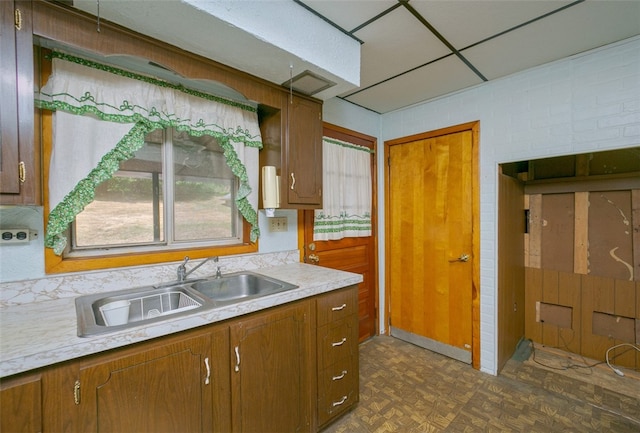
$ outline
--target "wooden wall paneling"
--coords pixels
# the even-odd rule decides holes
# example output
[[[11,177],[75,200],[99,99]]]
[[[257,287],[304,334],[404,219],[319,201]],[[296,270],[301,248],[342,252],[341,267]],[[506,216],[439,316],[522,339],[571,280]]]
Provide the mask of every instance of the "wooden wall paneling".
[[[529,267],[530,265],[529,257],[530,227],[530,199],[529,201],[530,196],[526,193],[524,196],[524,208],[527,212],[527,220],[526,222],[527,226],[526,230],[524,234],[524,267]]]
[[[636,308],[636,312],[635,316],[636,322],[636,342],[635,340],[636,345],[640,345],[640,281],[635,281],[635,293],[636,303],[635,301]],[[636,354],[636,369],[640,369],[640,352],[635,350]]]
[[[542,342],[542,324],[536,321],[536,303],[542,299],[542,270],[537,268],[527,267],[525,270],[525,338],[530,339],[535,342]]]
[[[569,306],[572,308],[571,329],[559,328],[559,338],[561,347],[568,351],[575,353],[581,353],[581,321],[582,317],[581,306],[581,276],[578,274],[560,272],[558,278],[558,285],[559,289],[558,296],[558,304],[565,306]]]
[[[576,192],[574,202],[575,206],[574,245],[574,265],[573,272],[580,274],[588,274],[588,223],[589,201],[589,192]]]
[[[502,368],[515,351],[518,343],[524,335],[525,284],[524,279],[524,197],[523,185],[518,180],[506,175],[499,174],[498,231],[498,371]]]
[[[625,191],[603,191],[590,194],[589,199],[588,233],[589,251],[589,274],[592,275],[624,280],[633,280],[633,265],[631,218],[631,190]]]
[[[582,343],[582,355],[599,360],[604,360],[606,350],[615,344],[615,341],[604,336],[597,335],[593,333],[593,312],[597,311],[605,313],[614,314],[615,302],[615,297],[614,284],[613,279],[587,275],[581,275],[582,297],[581,299],[582,319],[581,339]]]
[[[529,266],[533,268],[541,268],[541,243],[542,233],[541,235],[542,227],[542,194],[531,194],[529,198]]]
[[[574,232],[575,216],[574,193],[567,194],[547,194],[542,196],[541,261],[541,265],[543,269],[550,269],[567,272],[573,272],[574,266]]]
[[[558,272],[553,270],[543,269],[542,284],[542,296],[541,301],[546,303],[555,304],[559,304]],[[560,347],[559,334],[559,329],[556,325],[542,323],[542,343],[547,346],[556,347]]]
[[[636,303],[636,299],[638,295],[636,292],[637,286],[635,282],[631,281],[615,280],[614,285],[614,311],[615,315],[631,318],[637,318]],[[636,368],[636,355],[638,352],[625,345],[618,349],[614,349],[611,353],[616,354],[616,364]],[[626,343],[636,343],[633,338],[629,341],[624,341]],[[616,345],[623,342],[616,340]]]
[[[633,257],[634,276],[634,280],[640,281],[640,189],[635,189],[631,191],[632,211],[631,231],[632,233]],[[640,307],[636,310],[640,315]]]

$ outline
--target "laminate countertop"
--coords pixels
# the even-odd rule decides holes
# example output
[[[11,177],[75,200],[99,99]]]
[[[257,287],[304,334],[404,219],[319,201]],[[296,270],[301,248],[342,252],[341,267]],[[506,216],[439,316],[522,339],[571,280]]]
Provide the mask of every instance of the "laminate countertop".
[[[363,282],[363,275],[300,263],[292,263],[268,268],[254,269],[250,271],[297,285],[295,289],[204,311],[197,311],[192,314],[173,318],[169,315],[165,321],[144,325],[137,325],[125,330],[88,337],[77,337],[75,297],[71,297],[8,307],[0,309],[0,378],[92,354],[167,335],[236,317]]]

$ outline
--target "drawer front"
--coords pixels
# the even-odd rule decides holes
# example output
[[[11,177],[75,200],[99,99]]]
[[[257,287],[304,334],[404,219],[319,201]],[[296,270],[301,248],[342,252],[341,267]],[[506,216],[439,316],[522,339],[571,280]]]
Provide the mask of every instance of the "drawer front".
[[[334,364],[350,357],[358,356],[358,323],[356,315],[329,325],[326,325],[318,329],[318,346],[319,368],[324,369]]]
[[[317,325],[322,326],[347,317],[358,312],[358,289],[356,285],[351,287],[322,295],[317,300]]]
[[[359,382],[356,358],[351,357],[322,371],[319,376],[318,391],[320,398],[327,397],[330,399],[341,397],[349,392],[357,390]]]
[[[344,412],[353,406],[358,400],[359,396],[357,390],[350,389],[346,388],[332,396],[328,395],[320,398],[318,402],[318,424],[321,426]]]

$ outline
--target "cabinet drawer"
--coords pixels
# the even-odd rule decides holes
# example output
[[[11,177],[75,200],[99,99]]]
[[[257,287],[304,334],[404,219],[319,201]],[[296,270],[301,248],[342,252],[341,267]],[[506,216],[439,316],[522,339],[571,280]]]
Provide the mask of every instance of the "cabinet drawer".
[[[323,326],[318,331],[318,345],[319,367],[324,369],[341,360],[354,356],[358,356],[358,325],[357,318],[355,315],[332,324]]]
[[[318,391],[321,399],[326,396],[336,396],[340,397],[349,392],[358,389],[358,374],[356,358],[352,357],[344,360],[322,371],[319,376]]]
[[[351,389],[345,386],[344,390],[335,388],[336,393],[333,395],[327,395],[319,399],[318,404],[318,425],[322,426],[333,418],[336,417],[347,410],[355,404],[358,400],[359,395],[357,389]]]
[[[357,286],[353,286],[346,289],[326,294],[317,299],[317,325],[322,326],[335,321],[343,319],[358,312],[358,291]]]

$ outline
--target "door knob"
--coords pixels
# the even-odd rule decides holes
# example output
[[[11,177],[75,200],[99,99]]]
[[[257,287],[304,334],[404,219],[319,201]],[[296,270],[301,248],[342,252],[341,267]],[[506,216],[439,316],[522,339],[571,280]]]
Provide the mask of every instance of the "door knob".
[[[310,254],[308,257],[308,261],[311,263],[315,264],[319,263],[320,259],[318,255],[314,254]]]
[[[470,255],[468,254],[461,254],[458,258],[454,259],[450,259],[449,262],[466,262],[470,259]]]

